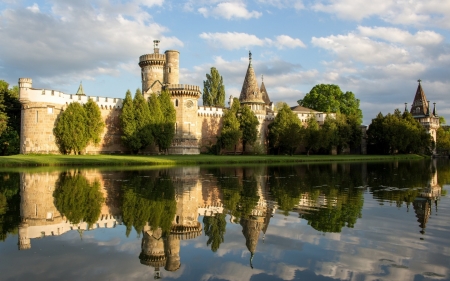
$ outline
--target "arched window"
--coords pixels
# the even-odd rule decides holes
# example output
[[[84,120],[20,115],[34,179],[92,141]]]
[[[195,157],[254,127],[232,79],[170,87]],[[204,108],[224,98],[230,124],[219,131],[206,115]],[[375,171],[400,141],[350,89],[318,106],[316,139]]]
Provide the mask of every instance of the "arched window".
[[[175,106],[178,107],[178,99],[176,99],[175,102]]]

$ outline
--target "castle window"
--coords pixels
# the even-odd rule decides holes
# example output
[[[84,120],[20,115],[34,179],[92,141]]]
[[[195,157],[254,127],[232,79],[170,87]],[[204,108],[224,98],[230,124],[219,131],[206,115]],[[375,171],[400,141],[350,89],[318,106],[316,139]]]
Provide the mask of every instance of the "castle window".
[[[99,97],[97,95],[96,99],[97,103],[99,101]]]
[[[45,90],[42,90],[42,95],[45,95]]]
[[[175,123],[175,134],[177,134],[177,123]]]
[[[52,220],[53,218],[53,213],[51,212],[47,212],[46,220],[47,219],[48,220]]]
[[[176,99],[175,102],[175,106],[178,107],[178,99]]]
[[[47,110],[48,114],[53,114],[53,107],[47,107]]]
[[[108,102],[108,98],[106,96],[105,101],[106,102]]]
[[[38,117],[39,119],[38,112],[38,111],[36,111],[36,123],[38,123]]]
[[[70,96],[70,99],[72,99],[72,93]]]
[[[52,90],[51,95],[54,96],[54,90]]]
[[[116,98],[114,98],[114,104],[116,102]]]

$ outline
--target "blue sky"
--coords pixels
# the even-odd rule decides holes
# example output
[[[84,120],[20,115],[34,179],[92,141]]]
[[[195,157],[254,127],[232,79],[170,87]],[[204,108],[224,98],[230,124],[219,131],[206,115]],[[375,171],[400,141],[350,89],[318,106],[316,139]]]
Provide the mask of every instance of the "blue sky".
[[[248,50],[252,52],[255,71],[258,77],[264,76],[264,82],[272,102],[283,101],[293,106],[318,83],[337,84],[344,91],[352,91],[361,102],[365,125],[380,112],[385,114],[397,108],[403,109],[406,101],[411,106],[417,86],[417,80],[422,78],[422,85],[429,100],[437,103],[437,112],[450,121],[450,1],[436,0],[381,0],[377,1],[355,0],[148,0],[115,1],[105,0],[82,1],[60,0],[35,1],[3,0],[0,4],[0,78],[15,85],[19,77],[33,78],[33,87],[59,90],[68,93],[75,93],[81,80],[87,95],[124,97],[127,89],[135,90],[140,87],[140,71],[138,61],[140,55],[153,52],[153,39],[160,39],[160,50],[175,49],[180,51],[180,83],[202,86],[205,75],[211,67],[216,67],[223,76],[227,95],[239,96],[248,63]]]

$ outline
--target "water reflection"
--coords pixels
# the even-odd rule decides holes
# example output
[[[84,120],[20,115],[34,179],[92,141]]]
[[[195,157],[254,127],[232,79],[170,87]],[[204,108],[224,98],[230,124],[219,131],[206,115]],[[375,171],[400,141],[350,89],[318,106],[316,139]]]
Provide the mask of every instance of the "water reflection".
[[[203,168],[195,167],[155,170],[108,172],[93,170],[73,170],[61,172],[25,173],[1,173],[3,183],[0,188],[0,231],[2,240],[17,232],[19,250],[31,249],[33,239],[61,235],[70,231],[77,231],[82,239],[84,232],[99,228],[113,228],[122,224],[127,237],[136,233],[141,242],[140,253],[136,253],[141,264],[149,266],[155,278],[160,278],[171,272],[177,272],[187,260],[182,260],[183,241],[187,243],[196,240],[202,235],[207,236],[204,246],[217,253],[227,241],[227,231],[231,226],[240,228],[247,253],[242,263],[251,268],[261,267],[261,262],[256,263],[259,243],[263,243],[271,221],[275,215],[295,216],[320,233],[340,233],[347,229],[353,228],[362,220],[365,201],[370,195],[380,206],[393,205],[408,212],[413,210],[418,221],[417,228],[424,239],[426,227],[431,215],[437,213],[440,199],[445,193],[441,186],[450,181],[448,165],[440,167],[438,163],[424,161],[412,163],[333,164],[329,165],[272,166]],[[380,258],[380,267],[385,266],[386,260]],[[404,264],[391,262],[399,268],[404,268]],[[442,170],[443,176],[437,174]]]

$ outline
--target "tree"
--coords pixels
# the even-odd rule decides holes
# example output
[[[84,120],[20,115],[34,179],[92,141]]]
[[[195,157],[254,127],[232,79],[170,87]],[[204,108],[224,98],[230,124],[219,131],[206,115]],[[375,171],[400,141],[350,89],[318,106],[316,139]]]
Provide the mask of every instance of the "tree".
[[[356,99],[353,93],[349,92],[343,93],[339,86],[331,84],[320,84],[313,87],[310,92],[306,94],[303,100],[298,100],[298,104],[305,107],[319,111],[323,112],[340,113],[347,115],[353,115],[357,116],[357,120],[361,123],[363,118],[362,112],[359,107],[360,103],[359,99]]]
[[[176,113],[175,108],[171,100],[169,91],[165,88],[158,97],[160,107],[161,115],[161,120],[159,124],[158,136],[155,135],[155,140],[160,150],[161,151],[165,151],[171,146],[175,133]]]
[[[240,129],[240,125],[239,121],[236,116],[240,106],[239,102],[236,102],[236,97],[231,108],[225,111],[222,121],[223,123],[219,139],[220,145],[221,143],[222,148],[230,149],[234,146],[238,144],[239,141],[242,136],[242,133]]]
[[[206,81],[204,81],[204,86],[202,98],[203,100],[203,105],[208,106],[216,106],[225,107],[225,87],[223,83],[223,79],[220,75],[218,71],[215,67],[211,67],[210,74],[206,74]]]
[[[85,124],[89,141],[96,145],[100,144],[101,138],[101,134],[105,126],[101,113],[100,109],[96,103],[90,98],[87,103],[83,105],[84,109],[86,112],[86,124]]]
[[[119,117],[123,135],[121,137],[123,144],[128,148],[134,153],[138,152],[138,151],[141,146],[140,140],[137,135],[137,134],[134,105],[130,90],[127,90],[125,98],[123,102],[122,111]]]
[[[244,153],[247,144],[252,145],[254,144],[258,136],[258,128],[259,122],[256,116],[249,106],[243,105],[240,109],[238,115],[238,120],[240,124],[240,129],[242,133],[242,139],[243,149]],[[237,102],[236,100],[232,103]]]
[[[446,130],[445,130],[441,127],[437,129],[436,145],[436,149],[439,154],[443,153],[448,154],[449,154],[450,150],[450,131]]]
[[[302,129],[303,139],[303,143],[306,149],[307,153],[307,155],[309,155],[311,151],[317,150],[321,147],[320,136],[319,125],[316,120],[314,116],[315,115],[310,115],[306,123],[306,128]]]
[[[287,104],[284,104],[282,108],[278,112],[277,116],[275,117],[274,122],[269,125],[269,146],[273,149],[279,154],[283,152],[287,152],[291,155],[295,152],[296,148],[301,144],[301,130],[302,126],[300,120]]]
[[[205,235],[208,236],[207,246],[211,245],[211,249],[214,253],[220,248],[220,244],[224,242],[224,235],[226,231],[226,222],[225,218],[226,214],[217,213],[212,216],[204,216],[203,220],[204,226]]]
[[[10,88],[8,83],[0,79],[0,155],[5,155],[18,154],[20,149],[20,142],[19,138],[21,121],[21,106],[19,100],[19,92],[17,86]]]
[[[82,150],[86,147],[89,141],[89,138],[86,127],[87,120],[87,116],[83,106],[76,102],[72,102],[74,103],[69,104],[65,111],[62,112],[56,121],[55,127],[53,131],[56,139],[56,142],[61,152],[65,154],[71,153],[72,151],[76,154],[80,154]]]
[[[139,149],[145,149],[148,145],[152,144],[154,140],[150,124],[151,116],[148,102],[145,99],[142,94],[139,88],[136,91],[135,96],[133,102],[134,113],[136,128],[136,134],[139,140],[140,145]]]
[[[101,212],[101,206],[104,201],[103,195],[100,189],[100,182],[96,181],[91,184],[89,182],[84,176],[79,173],[72,174],[69,172],[61,174],[57,183],[57,186],[54,192],[55,206],[61,214],[65,216],[71,223],[76,224],[82,221],[88,222],[89,227],[98,220]]]

